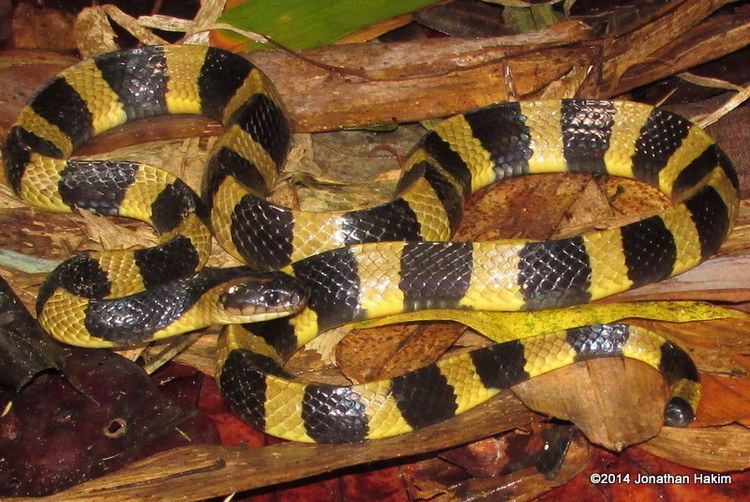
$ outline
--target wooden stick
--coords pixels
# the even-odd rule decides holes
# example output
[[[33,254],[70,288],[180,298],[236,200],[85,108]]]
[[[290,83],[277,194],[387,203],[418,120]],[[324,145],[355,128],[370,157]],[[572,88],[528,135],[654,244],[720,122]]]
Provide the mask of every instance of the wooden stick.
[[[322,131],[362,125],[412,121],[449,115],[495,102],[517,99],[537,92],[576,68],[598,68],[585,90],[588,97],[611,97],[633,87],[671,75],[689,66],[727,54],[750,43],[750,15],[746,6],[738,10],[739,15],[723,14],[700,24],[710,13],[725,4],[727,0],[685,0],[677,4],[670,3],[654,21],[616,38],[590,39],[580,23],[568,22],[555,25],[531,38],[527,35],[470,40],[443,39],[389,44],[366,44],[325,47],[301,52],[299,56],[279,51],[263,51],[250,54],[250,58],[276,82],[298,132]],[[645,75],[635,69],[647,59],[650,69]],[[721,43],[717,43],[716,29],[724,28]],[[692,50],[692,44],[699,44],[699,50]]]
[[[738,50],[750,44],[750,5],[741,5],[732,12],[723,12],[709,18],[653,53],[642,62],[627,69],[612,94],[616,95],[621,94],[629,90],[680,72],[688,68]]]
[[[140,500],[168,495],[173,500],[198,500],[244,490],[266,486],[329,472],[343,467],[418,454],[463,444],[532,422],[540,417],[527,409],[518,399],[506,392],[481,406],[446,422],[420,430],[409,435],[369,442],[343,445],[316,445],[287,443],[259,448],[240,446],[198,445],[175,449],[145,459],[114,473],[82,484],[47,498],[61,501],[88,500],[100,497],[121,500]]]

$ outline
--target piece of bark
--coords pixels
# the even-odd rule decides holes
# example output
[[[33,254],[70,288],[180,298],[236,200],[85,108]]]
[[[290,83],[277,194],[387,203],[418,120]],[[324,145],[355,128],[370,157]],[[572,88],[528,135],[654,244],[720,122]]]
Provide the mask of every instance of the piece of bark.
[[[297,131],[318,131],[358,125],[409,121],[452,114],[483,105],[533,93],[577,67],[602,66],[600,80],[593,71],[588,96],[606,97],[624,92],[617,82],[621,73],[647,58],[651,52],[685,34],[725,1],[687,0],[670,3],[656,21],[619,38],[573,42],[576,38],[568,34],[568,46],[548,47],[526,44],[521,51],[517,44],[529,36],[500,37],[476,41],[437,39],[407,43],[354,45],[320,48],[301,52],[299,57],[272,51],[260,51],[252,54],[250,58],[270,75],[288,106]],[[721,44],[708,44],[700,59],[692,60],[692,65],[726,54],[750,43],[742,30],[729,30]],[[651,81],[680,71],[668,62],[663,61],[651,75]],[[305,62],[302,58],[321,62],[318,66]],[[697,35],[710,36],[712,32],[691,36],[695,44]],[[639,47],[623,51],[628,44],[633,44]],[[638,38],[650,40],[644,45]],[[603,61],[601,47],[606,47]],[[556,24],[550,30],[560,29]]]
[[[618,95],[640,86],[653,82],[742,48],[750,44],[750,5],[740,5],[717,13],[660,48],[641,61],[636,61],[630,68],[626,69],[612,94]]]
[[[648,59],[656,50],[664,47],[698,24],[710,14],[728,2],[728,0],[684,0],[680,2],[670,2],[665,7],[667,12],[643,26],[621,36],[611,41],[604,40],[604,61],[602,67],[602,86],[609,96],[617,87],[625,71],[636,64]],[[648,39],[648,43],[643,42]]]
[[[463,60],[454,66],[432,63],[435,68],[395,65],[385,70],[378,70],[379,60],[394,63],[416,52],[424,58],[431,58],[433,47],[416,47],[409,43],[386,45],[376,56],[376,61],[368,60],[365,46],[332,46],[309,56],[329,65],[333,49],[347,47],[350,68],[364,67],[376,74],[364,79],[355,74],[345,75],[346,67],[340,72],[333,72],[285,53],[261,51],[250,55],[250,59],[269,75],[276,84],[290,112],[295,132],[308,132],[330,130],[367,125],[407,122],[449,115],[492,103],[507,101],[510,97],[532,93],[566,74],[575,66],[588,66],[596,51],[585,48],[553,48],[507,59],[500,53],[496,62],[474,63],[477,55],[471,52],[462,54]],[[494,48],[504,53],[508,48]]]
[[[723,427],[711,428],[664,428],[658,435],[639,447],[653,454],[679,464],[688,466],[698,469],[717,472],[739,471],[750,468],[750,428],[738,425],[728,425]]]
[[[690,28],[723,2],[689,0],[674,3],[655,24],[643,26],[637,34],[653,42],[648,44],[637,43],[637,52],[617,52],[635,35],[629,34],[616,39],[590,40],[582,23],[567,21],[532,34],[474,40],[434,39],[423,41],[388,44],[352,44],[301,51],[298,56],[278,51],[257,51],[250,58],[267,72],[278,88],[298,132],[329,130],[358,125],[411,121],[449,115],[484,105],[530,94],[565,75],[575,68],[585,68],[602,63],[603,80],[591,80],[592,89],[612,89],[596,93],[603,98],[628,90],[616,81],[617,74],[647,57],[642,51],[653,51],[682,33],[694,44],[716,32],[707,30],[690,35]],[[691,54],[690,65],[723,55],[750,43],[742,27],[749,24],[740,22],[740,27],[729,25],[725,16],[722,44],[713,39],[699,55],[681,45],[680,50]],[[674,48],[649,74],[648,80],[631,83],[631,88],[672,74],[684,68],[667,63],[681,54]],[[601,43],[610,49],[601,61]],[[319,66],[307,61],[319,61]]]

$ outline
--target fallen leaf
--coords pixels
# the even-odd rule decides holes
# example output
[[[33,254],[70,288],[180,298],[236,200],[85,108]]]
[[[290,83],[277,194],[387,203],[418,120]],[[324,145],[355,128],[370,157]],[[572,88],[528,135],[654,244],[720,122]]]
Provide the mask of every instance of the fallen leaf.
[[[702,373],[701,378],[703,399],[701,400],[694,425],[698,427],[703,427],[737,423],[750,427],[750,378],[747,374],[731,376]]]
[[[0,385],[18,391],[31,381],[33,377],[43,371],[51,369],[62,369],[66,351],[50,339],[42,330],[4,279],[0,278]]]
[[[53,493],[127,465],[135,460],[178,446],[216,442],[216,432],[208,418],[197,411],[179,407],[161,393],[156,384],[135,364],[107,350],[72,349],[65,360],[66,373],[77,383],[75,389],[61,373],[46,373],[38,376],[18,394],[0,391],[0,401],[5,411],[0,420],[0,496],[18,495],[35,496]]]
[[[583,433],[589,441],[614,451],[620,451],[629,445],[636,444],[656,436],[663,427],[664,419],[663,412],[667,397],[663,377],[655,370],[638,361],[615,358],[608,358],[577,363],[537,377],[512,388],[525,404],[534,410],[547,415],[573,422]]]

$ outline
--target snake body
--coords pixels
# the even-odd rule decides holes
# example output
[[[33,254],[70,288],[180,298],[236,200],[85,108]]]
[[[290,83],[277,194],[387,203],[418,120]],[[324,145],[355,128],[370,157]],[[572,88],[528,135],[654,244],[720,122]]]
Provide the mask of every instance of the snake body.
[[[265,200],[283,166],[292,130],[277,92],[265,76],[246,59],[218,49],[194,46],[152,46],[102,55],[64,71],[31,99],[11,128],[3,150],[8,182],[19,196],[32,205],[64,211],[78,208],[141,219],[152,224],[160,235],[160,244],[152,248],[75,256],[61,265],[42,288],[36,307],[43,328],[62,341],[86,346],[111,346],[144,342],[209,324],[257,321],[231,319],[223,313],[227,300],[222,272],[199,272],[209,254],[211,233],[227,251],[257,271],[281,270],[299,282],[283,282],[283,305],[273,317],[302,308],[307,291],[308,305],[291,318],[242,326],[233,323],[220,341],[216,378],[234,410],[251,423],[277,436],[304,441],[341,442],[399,434],[460,413],[514,383],[580,359],[605,355],[634,356],[661,370],[673,388],[665,421],[682,426],[692,418],[700,388],[694,365],[682,350],[646,330],[622,325],[593,326],[499,345],[448,359],[394,379],[355,386],[325,386],[295,380],[280,365],[292,351],[322,331],[349,322],[418,309],[457,308],[492,310],[534,310],[579,304],[678,274],[714,254],[731,230],[738,207],[738,177],[726,156],[702,129],[663,109],[630,102],[566,100],[497,104],[446,119],[425,135],[404,164],[395,196],[381,206],[326,214],[292,210]],[[525,241],[446,242],[461,221],[464,200],[469,194],[507,177],[548,172],[584,172],[629,177],[654,185],[675,201],[660,213],[620,227],[557,240]],[[209,156],[200,199],[186,184],[165,172],[134,162],[70,160],[74,149],[94,135],[135,119],[163,114],[201,114],[220,120],[226,128]],[[179,288],[193,293],[176,295],[185,307],[146,327],[112,325],[101,312],[133,308],[135,297],[159,298],[176,281],[197,281],[211,286]]]

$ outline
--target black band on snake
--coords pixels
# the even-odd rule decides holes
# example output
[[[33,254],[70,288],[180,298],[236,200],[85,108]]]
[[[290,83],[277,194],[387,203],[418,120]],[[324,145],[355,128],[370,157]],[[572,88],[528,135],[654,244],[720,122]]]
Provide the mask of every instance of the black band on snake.
[[[31,205],[61,211],[83,208],[100,214],[128,216],[151,223],[161,237],[159,246],[133,251],[111,251],[75,256],[56,269],[42,287],[37,304],[38,320],[55,338],[77,345],[104,347],[143,343],[213,324],[229,324],[219,343],[217,378],[233,409],[251,424],[277,436],[303,441],[346,442],[394,435],[438,422],[479,404],[505,387],[578,360],[617,355],[639,359],[663,372],[672,389],[664,420],[671,425],[686,425],[693,417],[700,391],[696,368],[683,350],[645,329],[617,324],[585,327],[502,344],[456,356],[389,380],[352,386],[333,386],[303,382],[288,375],[281,365],[290,353],[322,331],[345,323],[419,309],[455,308],[508,311],[553,308],[579,304],[679,274],[715,253],[732,229],[738,206],[738,179],[730,162],[705,131],[667,110],[630,102],[567,100],[495,104],[444,120],[422,138],[405,163],[394,199],[374,208],[333,213],[311,213],[278,206],[265,200],[284,164],[292,133],[280,97],[266,77],[245,58],[219,49],[196,46],[152,46],[102,55],[65,70],[30,100],[9,132],[3,151],[7,180],[17,195]],[[654,185],[675,201],[667,210],[620,227],[549,241],[446,242],[461,222],[464,199],[471,193],[508,177],[547,172],[582,172],[629,177]],[[202,114],[222,122],[226,129],[210,153],[200,198],[184,183],[168,173],[136,162],[70,160],[75,149],[94,135],[139,118],[172,114]],[[201,270],[210,252],[211,236],[248,267]]]

